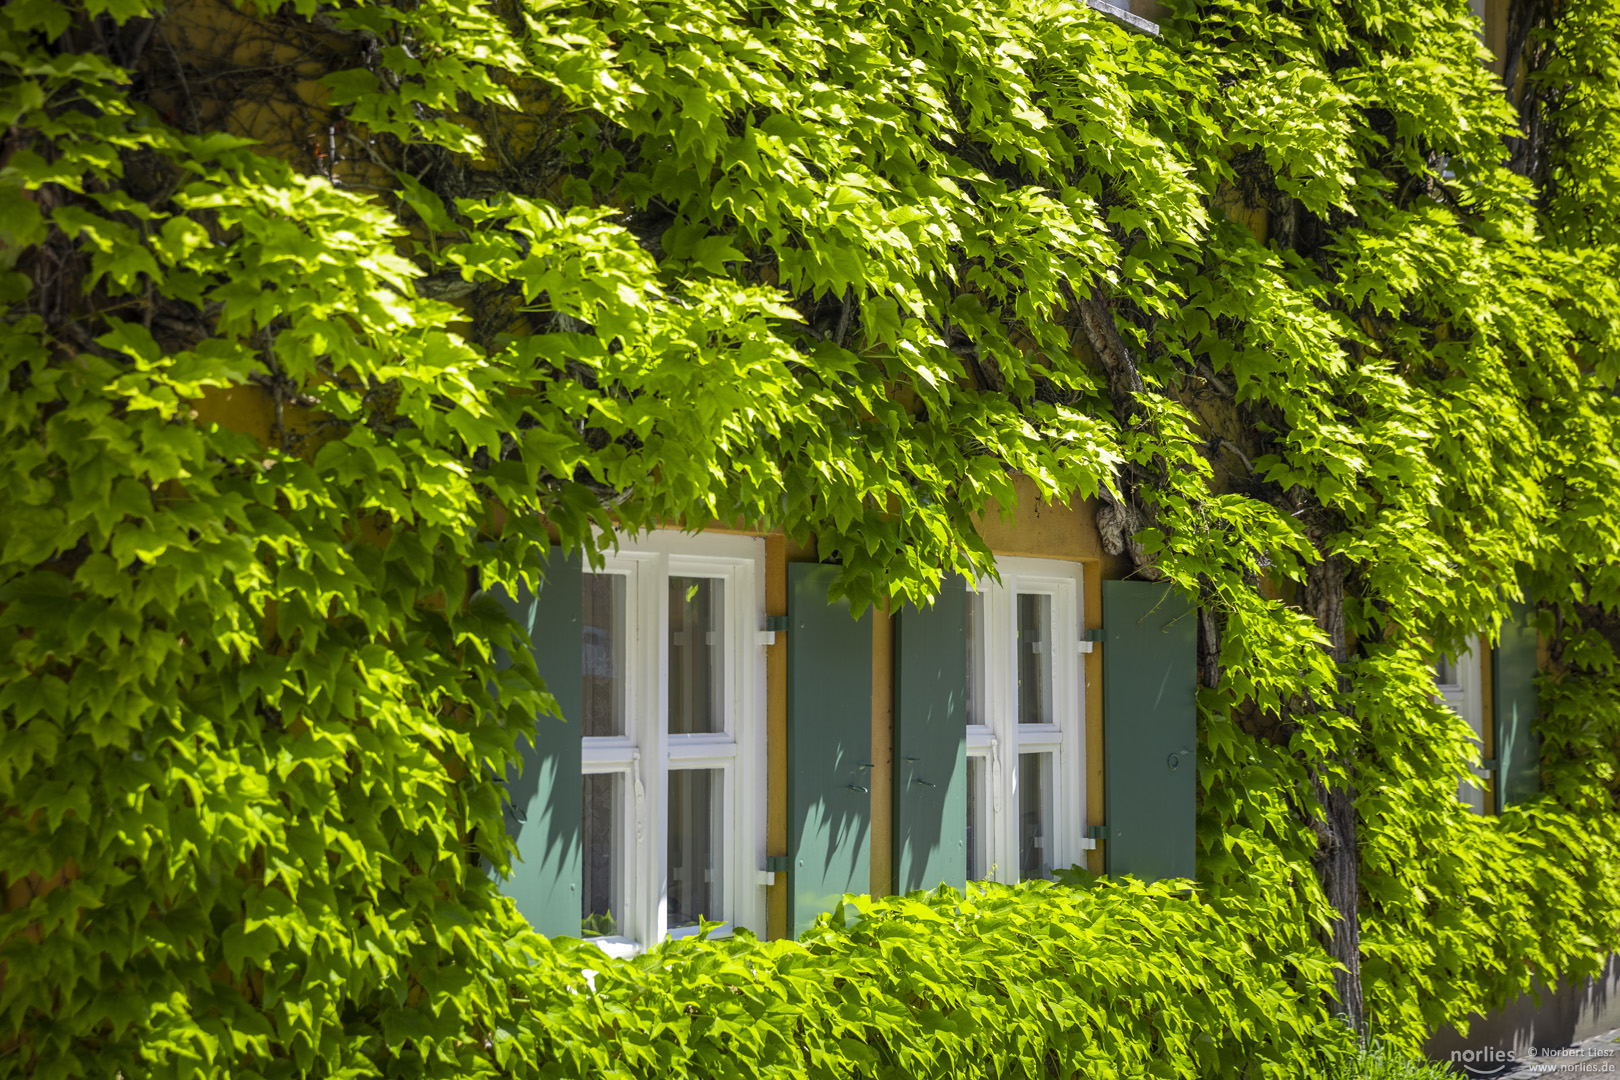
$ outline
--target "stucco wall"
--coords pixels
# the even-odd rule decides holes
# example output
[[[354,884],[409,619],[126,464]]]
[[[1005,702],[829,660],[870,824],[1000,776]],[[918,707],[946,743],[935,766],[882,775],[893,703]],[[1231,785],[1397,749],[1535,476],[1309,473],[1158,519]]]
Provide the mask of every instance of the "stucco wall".
[[[1459,1033],[1456,1027],[1442,1028],[1431,1037],[1425,1049],[1433,1060],[1452,1062],[1454,1052],[1498,1050],[1520,1059],[1536,1052],[1564,1047],[1620,1027],[1620,956],[1611,956],[1597,975],[1583,979],[1561,981],[1553,992],[1538,982],[1536,989],[1489,1016],[1472,1015],[1467,1036]]]

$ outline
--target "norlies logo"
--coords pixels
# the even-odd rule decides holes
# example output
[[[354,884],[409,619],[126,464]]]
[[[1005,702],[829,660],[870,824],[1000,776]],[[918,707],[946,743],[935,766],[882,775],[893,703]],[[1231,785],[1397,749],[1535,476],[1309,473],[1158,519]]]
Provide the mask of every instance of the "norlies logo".
[[[1510,1050],[1494,1047],[1486,1047],[1478,1049],[1455,1050],[1451,1052],[1451,1061],[1462,1066],[1471,1075],[1483,1077],[1492,1077],[1500,1075],[1517,1062],[1517,1056]]]

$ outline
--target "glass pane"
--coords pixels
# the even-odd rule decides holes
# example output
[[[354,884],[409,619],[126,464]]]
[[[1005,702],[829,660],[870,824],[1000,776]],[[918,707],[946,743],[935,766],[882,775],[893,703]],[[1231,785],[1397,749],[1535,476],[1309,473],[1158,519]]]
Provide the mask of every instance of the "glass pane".
[[[984,682],[983,665],[984,632],[983,628],[984,610],[984,597],[982,593],[970,591],[967,597],[966,622],[966,722],[969,726],[987,723],[982,704]]]
[[[1052,707],[1052,657],[1051,596],[1021,593],[1017,598],[1018,722],[1028,724],[1053,722]]]
[[[1457,662],[1449,656],[1442,655],[1435,661],[1434,670],[1436,684],[1442,686],[1460,686],[1460,680]]]
[[[614,736],[624,734],[624,674],[626,670],[626,577],[622,575],[585,573],[583,577],[583,670],[584,736]]]
[[[623,861],[621,820],[623,776],[617,773],[604,774],[588,774],[583,777],[583,860],[582,937],[612,936],[622,932],[616,920],[620,912]]]
[[[714,921],[723,919],[721,907],[721,876],[722,770],[694,770],[674,770],[669,773],[668,876],[668,927],[672,929],[697,925],[701,917]]]
[[[1052,850],[1051,833],[1053,823],[1052,800],[1052,753],[1019,754],[1017,783],[1020,820],[1019,880],[1051,877]]]
[[[986,761],[983,757],[971,756],[967,758],[967,807],[966,862],[967,879],[971,881],[985,880],[988,876],[984,865],[986,834],[984,826]]]
[[[669,584],[669,732],[673,734],[716,732],[724,730],[722,710],[723,668],[723,581],[719,579],[671,576]]]

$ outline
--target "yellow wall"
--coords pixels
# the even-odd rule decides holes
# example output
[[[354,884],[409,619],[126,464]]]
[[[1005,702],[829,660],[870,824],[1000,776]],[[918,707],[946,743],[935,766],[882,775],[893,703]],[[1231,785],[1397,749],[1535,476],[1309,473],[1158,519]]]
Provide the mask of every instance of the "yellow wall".
[[[1485,0],[1483,17],[1484,25],[1484,44],[1492,52],[1491,70],[1500,77],[1503,73],[1504,67],[1502,56],[1506,49],[1508,0]]]
[[[255,383],[228,387],[207,387],[201,397],[192,402],[195,421],[204,424],[216,424],[221,428],[253,436],[264,447],[274,446],[273,430],[275,419],[274,405],[269,393]]]
[[[893,617],[886,609],[873,612],[872,654],[871,761],[873,765],[870,789],[872,829],[871,835],[870,888],[873,895],[889,895],[893,890],[893,844],[894,830],[893,767],[894,726],[893,655]]]

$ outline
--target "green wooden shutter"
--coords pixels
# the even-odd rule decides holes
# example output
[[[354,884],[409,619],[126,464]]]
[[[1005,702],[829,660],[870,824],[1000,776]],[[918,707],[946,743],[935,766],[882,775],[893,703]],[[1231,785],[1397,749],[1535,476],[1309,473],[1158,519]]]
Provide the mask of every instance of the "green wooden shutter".
[[[896,615],[894,637],[895,751],[894,788],[894,860],[897,892],[934,888],[943,883],[966,889],[966,628],[967,606],[965,580],[954,576],[946,581],[933,607],[923,609],[908,605]]]
[[[1196,618],[1187,600],[1164,584],[1107,580],[1103,584],[1103,679],[1106,823],[1106,870],[1111,874],[1130,874],[1146,880],[1193,876],[1195,868],[1196,760]]]
[[[509,770],[506,782],[511,801],[506,811],[507,828],[517,843],[519,858],[510,878],[501,882],[501,889],[537,931],[550,936],[578,936],[581,929],[582,849],[582,720],[583,712],[582,567],[579,552],[565,559],[554,546],[539,597],[500,597],[509,611],[528,630],[538,671],[560,706],[565,720],[549,715],[537,715],[534,746],[521,739],[522,769]]]
[[[811,925],[820,913],[832,910],[843,894],[869,892],[870,833],[872,645],[870,612],[853,621],[847,600],[829,604],[826,593],[838,567],[816,564],[789,564],[788,698],[789,924],[795,938]]]
[[[1538,706],[1535,679],[1538,673],[1538,636],[1527,605],[1515,605],[1512,617],[1503,625],[1498,643],[1493,651],[1493,717],[1497,763],[1496,784],[1496,805],[1499,809],[1534,798],[1540,791],[1540,738],[1534,724]]]

